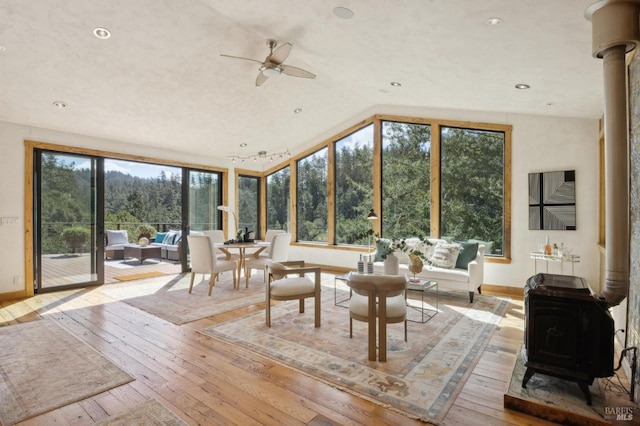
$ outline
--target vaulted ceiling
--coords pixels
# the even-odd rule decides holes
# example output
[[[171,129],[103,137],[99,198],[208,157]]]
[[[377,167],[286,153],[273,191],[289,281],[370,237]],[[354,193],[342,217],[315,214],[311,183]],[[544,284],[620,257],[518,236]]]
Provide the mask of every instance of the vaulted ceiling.
[[[591,57],[591,25],[584,17],[584,11],[594,0],[396,0],[303,1],[299,0],[0,0],[0,120],[145,145],[222,157],[298,147],[378,106],[432,107],[589,118],[602,116],[602,62]],[[292,43],[293,49],[284,63],[314,72],[316,79],[277,76],[256,87],[259,63],[223,57],[221,53],[263,60],[269,54],[266,39]],[[112,33],[109,39],[98,39],[92,34],[95,27],[105,27]],[[339,18],[333,11],[337,5],[353,11],[352,19]],[[501,18],[500,25],[488,25],[488,18]],[[528,91],[514,88],[518,82],[530,85]],[[55,107],[57,100],[66,103],[66,108]]]

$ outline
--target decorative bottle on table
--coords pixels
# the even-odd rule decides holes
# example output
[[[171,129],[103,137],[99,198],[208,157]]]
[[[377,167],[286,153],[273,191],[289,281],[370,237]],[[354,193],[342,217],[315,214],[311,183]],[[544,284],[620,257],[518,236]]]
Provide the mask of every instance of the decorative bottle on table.
[[[547,255],[552,255],[552,247],[550,243],[549,237],[547,234],[545,244],[545,250],[544,254]]]
[[[364,262],[362,256],[362,254],[360,254],[360,257],[357,263],[357,270],[359,274],[363,274],[364,272]]]
[[[367,274],[373,274],[374,272],[374,267],[373,262],[372,255],[369,255],[367,258]]]

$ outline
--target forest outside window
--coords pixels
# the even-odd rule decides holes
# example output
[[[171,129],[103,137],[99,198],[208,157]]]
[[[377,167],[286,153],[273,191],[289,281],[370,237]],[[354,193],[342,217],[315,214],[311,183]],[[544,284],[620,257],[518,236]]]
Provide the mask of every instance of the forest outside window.
[[[400,238],[430,236],[431,192],[431,125],[386,121],[382,121],[382,234],[387,238]]]
[[[328,242],[328,203],[327,197],[328,175],[328,148],[326,147],[297,161],[297,192],[297,235],[298,241],[313,242]]]
[[[290,219],[289,215],[290,207],[290,167],[287,166],[267,176],[266,187],[266,211],[267,229],[290,230]]]
[[[441,150],[440,211],[440,233],[442,238],[458,241],[478,240],[485,245],[486,255],[503,256],[504,239],[505,147],[505,133],[500,131],[490,131],[442,126],[440,130]]]
[[[373,204],[373,124],[368,125],[335,142],[335,191],[336,203],[335,226],[336,230],[335,235],[336,244],[346,244],[367,245],[367,238],[356,238],[368,230],[370,224],[365,219]]]

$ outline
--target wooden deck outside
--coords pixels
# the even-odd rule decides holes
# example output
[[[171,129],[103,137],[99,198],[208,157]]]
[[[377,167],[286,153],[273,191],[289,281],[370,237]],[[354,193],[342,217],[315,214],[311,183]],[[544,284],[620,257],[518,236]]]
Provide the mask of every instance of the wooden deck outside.
[[[90,264],[91,260],[88,254],[68,255],[63,254],[43,256],[43,271],[42,288],[47,289],[96,280],[91,275]],[[141,263],[136,259],[131,258],[122,260],[105,260],[105,284],[121,282],[115,278],[127,275],[151,272],[160,272],[164,274],[176,274],[181,272],[181,262],[164,259],[148,259]]]

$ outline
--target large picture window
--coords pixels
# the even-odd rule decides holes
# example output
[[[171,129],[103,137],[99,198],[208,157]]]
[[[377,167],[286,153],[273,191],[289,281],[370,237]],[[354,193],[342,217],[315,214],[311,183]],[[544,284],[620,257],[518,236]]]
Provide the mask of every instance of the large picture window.
[[[388,238],[402,238],[414,236],[430,236],[431,190],[430,184],[431,170],[431,125],[384,121],[382,127],[382,235]]]
[[[357,236],[367,231],[370,225],[366,219],[367,215],[373,204],[373,125],[371,124],[341,139],[335,143],[335,191],[336,203],[335,226],[336,230],[335,234],[336,244],[367,244],[367,238],[357,240]]]
[[[475,240],[485,245],[486,255],[495,258],[510,259],[510,190],[511,126],[507,125],[376,115],[291,159],[288,166],[295,168],[292,217],[294,240],[298,243],[321,243],[346,249],[357,249],[368,243],[369,230],[385,238],[432,237],[456,241]],[[282,221],[284,201],[268,194],[267,201],[269,227],[283,226],[274,219],[279,215]],[[272,173],[266,186],[283,195],[283,178]],[[370,222],[365,218],[372,207],[379,219]]]
[[[505,185],[504,172],[505,134],[501,132],[449,127],[440,127],[441,149],[440,212],[440,237],[456,241],[479,240],[484,243],[487,255],[499,255],[503,254],[504,236],[504,191]]]
[[[328,182],[328,149],[326,147],[297,161],[297,235],[298,241],[321,242],[327,242],[328,220],[327,188]]]
[[[289,214],[290,208],[290,167],[287,166],[267,176],[266,187],[266,195],[267,229],[289,230],[290,220]]]
[[[240,229],[247,229],[254,234],[254,238],[260,238],[259,231],[259,188],[260,178],[255,176],[250,176],[240,175],[238,178],[238,219]]]

